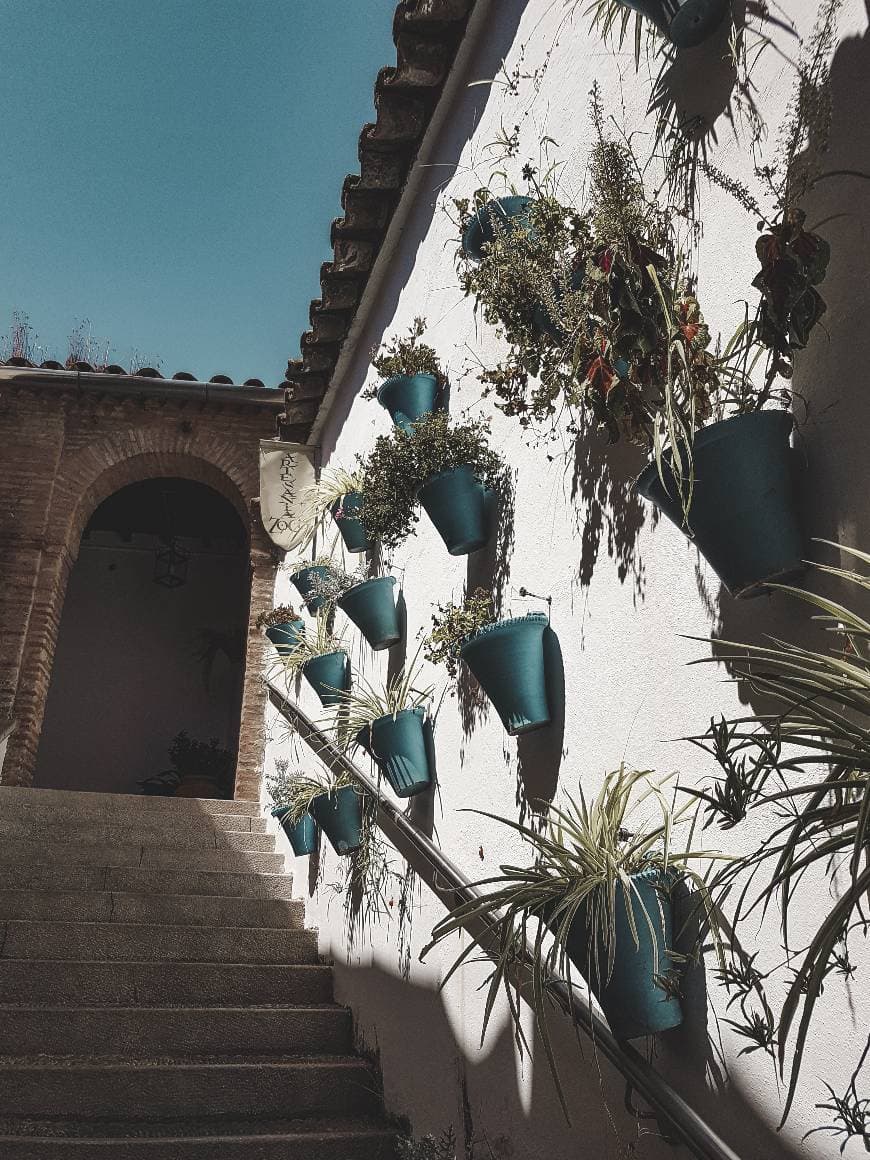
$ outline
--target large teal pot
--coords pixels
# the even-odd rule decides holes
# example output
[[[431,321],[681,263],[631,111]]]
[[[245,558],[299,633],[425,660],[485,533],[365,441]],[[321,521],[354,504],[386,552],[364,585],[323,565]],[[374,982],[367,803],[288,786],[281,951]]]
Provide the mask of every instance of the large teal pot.
[[[309,809],[315,820],[326,835],[334,849],[340,855],[352,854],[361,845],[362,811],[361,797],[352,786],[345,786],[332,793],[324,793],[313,798]]]
[[[401,640],[401,628],[392,589],[396,581],[394,577],[379,577],[355,586],[346,592],[337,602],[352,622],[358,627],[373,650],[382,651]]]
[[[330,511],[337,525],[346,549],[351,553],[362,553],[372,548],[372,542],[369,538],[360,516],[363,504],[363,495],[359,492],[349,492],[333,504]]]
[[[289,656],[295,649],[304,635],[305,623],[301,618],[293,621],[269,626],[265,629],[266,635],[274,645],[280,657]]]
[[[323,597],[316,597],[312,595],[314,578],[327,578],[330,570],[325,566],[318,565],[304,568],[299,570],[290,577],[291,581],[303,597],[306,607],[310,613],[315,614],[323,607],[326,602]]]
[[[797,505],[794,475],[795,454],[788,443],[793,420],[787,412],[769,411],[737,416],[711,425],[698,432],[693,443],[694,487],[689,514],[689,530],[693,541],[734,596],[757,595],[766,583],[791,579],[803,571],[804,542]],[[668,491],[663,486],[654,462],[647,466],[637,480],[636,491],[652,502],[683,530],[683,515],[667,451],[662,460]]]
[[[439,401],[439,385],[436,376],[422,373],[413,375],[394,375],[384,381],[377,393],[377,400],[389,413],[394,424],[402,430],[409,431],[415,421],[437,410]]]
[[[548,725],[551,719],[546,686],[543,636],[549,622],[544,614],[533,613],[523,617],[506,620],[487,627],[466,641],[461,647],[461,655],[496,709],[509,735],[523,734]]]
[[[673,904],[669,889],[673,884],[673,876],[665,876],[658,868],[631,874],[632,894],[629,898],[619,885],[616,890],[615,951],[613,973],[607,979],[607,958],[602,937],[588,921],[588,903],[580,907],[569,932],[566,949],[571,960],[583,974],[602,1007],[615,1038],[625,1040],[662,1032],[682,1024],[683,1014],[677,997],[656,983],[656,976],[663,976],[674,969],[674,961],[667,952],[673,947]],[[636,945],[628,918],[628,906],[632,909],[638,940]]]
[[[464,231],[462,242],[462,247],[466,256],[474,261],[480,261],[483,257],[483,246],[492,242],[496,236],[492,223],[495,218],[505,230],[529,229],[529,209],[534,202],[530,197],[515,195],[490,201],[478,210]]]
[[[422,792],[432,783],[424,729],[425,714],[422,707],[379,718],[359,734],[358,739],[377,763],[397,796],[407,798]]]
[[[660,29],[678,48],[690,48],[698,45],[708,38],[722,22],[729,8],[729,0],[619,0],[624,6],[640,12]]]
[[[284,820],[287,811],[285,807],[276,807],[271,810],[272,815],[278,818],[296,856],[304,856],[315,852],[318,847],[318,835],[317,826],[312,816],[308,813],[304,814],[300,821],[294,824]]]
[[[306,662],[302,670],[303,675],[317,694],[322,704],[326,707],[342,703],[343,699],[338,690],[346,690],[348,686],[348,658],[346,652],[339,650],[313,658]]]
[[[463,466],[433,475],[420,489],[418,495],[421,504],[452,555],[467,555],[485,546],[489,538],[489,531],[484,489],[469,466]]]

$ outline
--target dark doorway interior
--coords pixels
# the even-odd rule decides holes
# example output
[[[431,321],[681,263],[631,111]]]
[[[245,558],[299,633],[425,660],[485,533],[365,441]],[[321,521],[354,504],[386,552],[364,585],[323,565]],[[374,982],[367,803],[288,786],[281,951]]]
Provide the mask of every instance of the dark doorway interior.
[[[181,731],[204,742],[214,737],[234,754],[237,750],[250,585],[246,531],[234,507],[210,487],[183,479],[166,477],[129,485],[105,500],[95,512],[83,534],[79,556],[69,580],[50,685],[34,784],[43,787],[126,793],[139,793],[139,782],[168,768],[169,742]]]

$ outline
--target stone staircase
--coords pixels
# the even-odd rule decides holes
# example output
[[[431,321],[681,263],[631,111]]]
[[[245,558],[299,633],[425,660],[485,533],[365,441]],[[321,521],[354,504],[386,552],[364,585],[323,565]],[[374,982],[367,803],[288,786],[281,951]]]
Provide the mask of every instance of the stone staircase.
[[[331,967],[318,962],[316,933],[303,927],[303,903],[291,898],[291,882],[256,802],[126,796],[0,787],[0,1160],[386,1160],[394,1154],[395,1134],[384,1118],[376,1072],[353,1052],[350,1013],[333,1002]]]

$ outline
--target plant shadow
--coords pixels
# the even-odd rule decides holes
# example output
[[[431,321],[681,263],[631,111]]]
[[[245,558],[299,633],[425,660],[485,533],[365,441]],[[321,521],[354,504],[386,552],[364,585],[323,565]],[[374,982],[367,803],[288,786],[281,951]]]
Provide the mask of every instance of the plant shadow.
[[[523,823],[529,811],[539,816],[545,814],[556,793],[561,764],[565,754],[564,741],[566,696],[564,663],[558,636],[548,625],[543,635],[544,665],[548,704],[551,716],[550,724],[543,728],[521,735],[517,739],[517,802],[520,812],[519,822]]]

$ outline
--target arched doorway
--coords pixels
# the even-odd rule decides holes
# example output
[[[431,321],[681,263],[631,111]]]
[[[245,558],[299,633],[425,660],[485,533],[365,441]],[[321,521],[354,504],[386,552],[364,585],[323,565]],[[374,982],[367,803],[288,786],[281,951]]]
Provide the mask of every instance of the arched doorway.
[[[205,742],[212,738],[235,755],[238,745],[250,587],[250,560],[246,532],[233,505],[208,485],[171,476],[128,484],[98,505],[83,532],[80,549],[67,586],[37,758],[34,786],[123,793],[140,793],[140,782],[168,768],[168,748],[179,732]],[[225,792],[232,797],[231,778]]]

